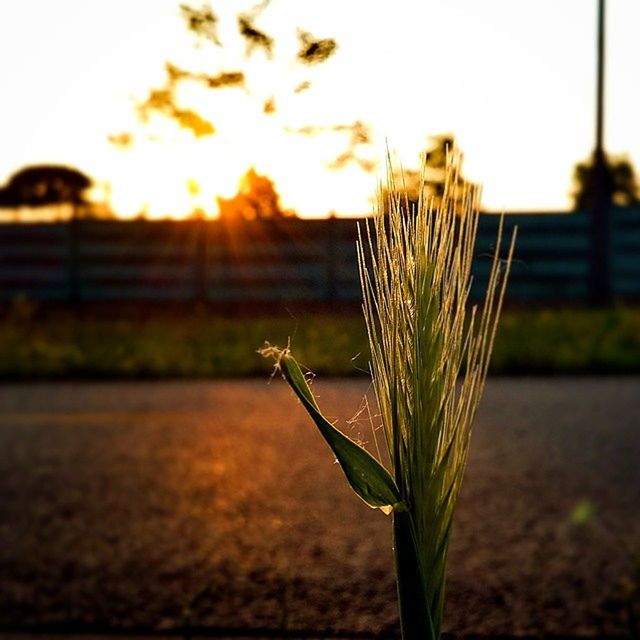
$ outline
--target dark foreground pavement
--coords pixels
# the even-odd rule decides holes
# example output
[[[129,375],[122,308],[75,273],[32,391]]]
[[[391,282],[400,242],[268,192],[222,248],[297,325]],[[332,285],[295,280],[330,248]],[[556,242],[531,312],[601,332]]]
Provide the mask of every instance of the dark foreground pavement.
[[[187,622],[219,628],[257,627],[381,633],[397,631],[389,519],[365,507],[351,494],[323,442],[283,383],[261,381],[130,384],[40,384],[0,387],[0,629],[15,625],[62,624],[167,628]],[[640,592],[640,379],[581,379],[497,379],[489,382],[475,432],[471,458],[453,534],[445,629],[463,634],[626,634],[630,609]],[[315,386],[327,414],[345,419],[356,413],[367,386],[363,381],[321,381]],[[346,428],[371,440],[365,423]]]

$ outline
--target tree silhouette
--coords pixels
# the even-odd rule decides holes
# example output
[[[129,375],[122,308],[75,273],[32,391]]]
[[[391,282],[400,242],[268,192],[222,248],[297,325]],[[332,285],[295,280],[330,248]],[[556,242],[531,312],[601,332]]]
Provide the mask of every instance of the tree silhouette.
[[[230,199],[218,198],[218,202],[221,219],[229,220],[238,219],[248,220],[261,219],[274,219],[292,216],[293,212],[283,210],[280,205],[279,196],[274,187],[273,183],[268,177],[258,174],[252,166],[243,178],[238,193]]]
[[[90,202],[86,199],[86,192],[93,184],[92,180],[79,170],[65,166],[51,165],[34,165],[22,169],[13,175],[0,191],[0,207],[35,207],[68,204],[76,206],[86,205]]]
[[[389,197],[400,197],[401,204],[416,205],[422,190],[422,197],[432,201],[434,208],[439,206],[445,194],[445,183],[454,190],[447,195],[455,202],[458,210],[463,211],[463,199],[465,192],[471,191],[473,195],[480,195],[478,186],[466,179],[461,171],[455,175],[446,180],[447,158],[449,154],[462,155],[455,139],[451,133],[430,136],[431,145],[421,154],[423,169],[405,169],[393,177],[396,187],[394,195],[387,190],[383,194],[387,208],[390,204]]]
[[[605,163],[604,186],[607,202],[619,206],[628,206],[640,203],[640,191],[633,167],[630,161],[623,156],[611,156],[605,155]],[[593,209],[597,185],[595,181],[596,175],[594,168],[594,156],[592,155],[587,161],[577,164],[574,170],[572,196],[574,209],[588,211]]]
[[[424,185],[427,196],[433,197],[438,204],[444,195],[445,189],[447,158],[448,154],[455,154],[462,155],[452,134],[441,134],[430,138],[434,144],[425,152],[425,180]],[[469,187],[476,193],[479,187],[472,183],[464,177],[461,171],[448,182],[461,194]]]
[[[32,211],[34,219],[40,218],[49,219],[53,217],[68,218],[114,218],[113,212],[105,202],[97,201],[89,195],[89,190],[96,185],[92,179],[78,169],[62,165],[30,165],[13,174],[4,186],[0,187],[0,209],[18,209],[25,208]],[[38,209],[43,210],[40,215],[34,211]]]

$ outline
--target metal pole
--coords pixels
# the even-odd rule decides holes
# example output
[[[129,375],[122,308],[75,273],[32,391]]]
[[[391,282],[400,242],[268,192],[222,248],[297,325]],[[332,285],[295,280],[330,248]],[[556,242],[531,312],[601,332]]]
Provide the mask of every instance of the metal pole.
[[[605,54],[605,0],[598,0],[597,72],[596,144],[594,154],[594,185],[593,200],[591,204],[590,245],[590,275],[589,298],[592,305],[600,306],[609,303],[611,299],[610,274],[610,238],[608,173],[603,143],[604,115],[604,76]]]

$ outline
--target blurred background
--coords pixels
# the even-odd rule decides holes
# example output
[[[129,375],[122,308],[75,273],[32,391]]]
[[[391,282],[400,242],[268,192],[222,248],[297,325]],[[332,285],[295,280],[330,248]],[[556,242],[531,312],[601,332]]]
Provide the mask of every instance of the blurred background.
[[[144,632],[362,637],[398,635],[387,524],[343,495],[329,457],[283,386],[266,387],[271,366],[255,352],[265,342],[291,344],[301,363],[327,380],[317,386],[343,420],[358,416],[367,388],[368,355],[356,255],[358,232],[374,209],[390,154],[397,192],[415,201],[421,191],[439,201],[447,149],[464,154],[459,182],[483,188],[472,298],[483,298],[500,217],[519,232],[506,302],[454,540],[448,632],[464,635],[637,635],[640,612],[640,179],[640,92],[637,86],[639,5],[633,0],[502,1],[300,2],[277,0],[223,2],[34,0],[0,5],[3,110],[0,125],[0,482],[0,635]],[[370,424],[357,419],[344,427],[368,441]]]

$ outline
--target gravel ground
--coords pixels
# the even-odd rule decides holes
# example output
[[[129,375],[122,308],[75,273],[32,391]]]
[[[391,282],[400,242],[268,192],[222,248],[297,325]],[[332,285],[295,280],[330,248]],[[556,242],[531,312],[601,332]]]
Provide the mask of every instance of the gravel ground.
[[[258,626],[378,632],[397,629],[389,519],[365,507],[352,495],[323,442],[283,383],[261,381],[4,385],[0,391],[0,625],[70,622],[163,627],[183,623],[188,609],[193,623],[221,626]],[[445,630],[462,634],[625,634],[628,603],[638,595],[640,566],[640,378],[562,379],[498,379],[489,381],[475,432],[469,468],[458,509],[451,550]],[[345,420],[356,412],[368,385],[362,381],[334,380],[315,384],[326,413]]]

